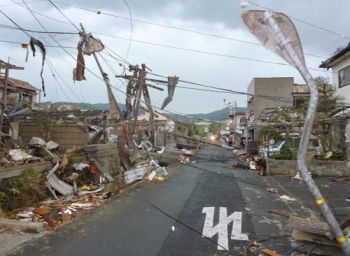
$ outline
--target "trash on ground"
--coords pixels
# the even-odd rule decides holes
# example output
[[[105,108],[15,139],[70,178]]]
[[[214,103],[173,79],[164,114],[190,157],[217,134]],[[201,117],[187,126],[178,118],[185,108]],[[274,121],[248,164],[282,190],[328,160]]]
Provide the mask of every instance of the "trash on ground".
[[[279,197],[281,198],[280,199],[286,200],[289,201],[296,201],[296,199],[288,196],[287,195],[283,195]]]

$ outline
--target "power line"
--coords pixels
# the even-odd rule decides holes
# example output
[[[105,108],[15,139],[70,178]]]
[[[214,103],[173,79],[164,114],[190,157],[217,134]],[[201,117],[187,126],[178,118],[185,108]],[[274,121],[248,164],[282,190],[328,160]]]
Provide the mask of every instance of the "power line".
[[[338,36],[342,38],[350,39],[349,37],[346,37],[346,36],[332,31],[318,26],[302,20],[291,16],[290,15],[286,15],[290,18],[306,24],[310,26],[314,27],[327,32]],[[258,4],[254,3],[250,1],[246,1],[249,3],[256,6],[260,7],[260,8],[268,10],[272,8],[268,8]]]
[[[142,20],[131,18],[121,16],[107,13],[99,12],[101,11],[96,11],[81,7],[68,4],[61,3],[56,1],[53,1],[59,4],[68,6],[87,11],[108,16],[114,17],[122,19],[130,20],[138,22],[157,26],[169,28],[182,31],[198,34],[228,40],[235,41],[243,43],[255,45],[260,46],[264,46],[259,43],[252,42],[233,38],[217,35],[198,31],[182,28],[166,25],[161,24]],[[305,53],[303,54],[308,55],[314,57],[325,59],[327,59],[327,57],[311,54]],[[332,33],[337,35],[339,35],[336,33]]]
[[[210,52],[197,50],[184,48],[154,43],[148,42],[132,39],[132,41],[136,42],[141,43],[158,46],[174,49],[186,51],[199,53],[223,57],[239,59],[244,60],[253,61],[263,63],[279,65],[286,66],[291,66],[290,64],[284,63],[274,62],[261,60],[236,56],[223,54]],[[96,32],[92,32],[95,34],[102,35],[108,37],[124,40],[130,40],[122,37],[113,36],[100,33]],[[332,72],[324,70],[322,70],[314,68],[307,68],[310,70],[314,70],[320,72],[328,73],[332,73]]]
[[[42,2],[47,0],[35,0],[33,1],[27,1],[27,3]],[[11,4],[1,5],[0,7],[4,7],[16,5],[18,3],[13,3],[15,4]]]
[[[44,46],[46,47],[55,48],[70,49],[76,49],[76,47],[62,46],[54,46],[45,44]],[[0,42],[15,44],[23,44],[20,42],[10,41],[6,40],[0,40]]]
[[[22,0],[23,2],[31,13],[36,20],[42,28],[46,31],[45,27],[42,24],[36,17],[28,7],[26,3],[25,4],[24,0]],[[76,98],[82,102],[79,98],[70,88],[66,83],[55,69],[51,63],[50,63],[52,67],[64,82],[70,91],[74,94]],[[49,34],[52,39],[58,44],[59,44],[57,40],[55,39],[54,38],[51,34]],[[49,63],[49,60],[48,61]]]
[[[72,34],[76,35],[79,33],[75,32],[57,32],[51,31],[53,32],[45,31],[38,31],[34,30],[26,29],[20,27],[16,27],[3,24],[0,24],[0,27],[9,29],[18,30],[29,32],[35,33],[54,34]]]
[[[125,1],[127,0],[123,0],[127,7],[129,11],[130,15],[130,27],[131,25],[130,30],[131,30],[130,33],[130,38],[127,52],[126,56],[125,61],[127,60],[131,44],[132,34],[133,30],[132,21],[133,21],[132,19],[132,15],[131,10],[127,2]]]
[[[32,12],[38,15],[49,19],[52,20],[65,24],[70,25],[72,24],[68,23],[67,23],[63,21],[57,20],[51,17],[49,17],[38,12],[32,10]],[[20,3],[18,3],[13,0],[11,1],[23,8],[28,9]],[[28,1],[27,3],[29,3]]]
[[[47,0],[63,15],[70,23],[71,24],[79,31],[81,30],[75,25],[75,24],[71,22],[63,12],[53,3],[52,2],[51,0]]]

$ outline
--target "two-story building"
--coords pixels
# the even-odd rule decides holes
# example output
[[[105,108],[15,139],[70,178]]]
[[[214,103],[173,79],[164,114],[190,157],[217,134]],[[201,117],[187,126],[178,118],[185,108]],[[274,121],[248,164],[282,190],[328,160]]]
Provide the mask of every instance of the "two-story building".
[[[293,106],[293,93],[294,77],[274,77],[272,78],[254,78],[249,85],[247,89],[247,111],[245,114],[245,118],[241,119],[247,124],[245,135],[248,139],[250,137],[252,141],[259,141],[260,137],[260,129],[262,124],[270,120],[267,120],[269,111],[272,112],[278,107],[288,107]]]
[[[336,89],[338,94],[344,96],[345,100],[344,101],[345,105],[350,106],[350,43],[343,48],[339,50],[332,56],[326,60],[321,63],[319,67],[321,68],[332,69],[332,82]]]

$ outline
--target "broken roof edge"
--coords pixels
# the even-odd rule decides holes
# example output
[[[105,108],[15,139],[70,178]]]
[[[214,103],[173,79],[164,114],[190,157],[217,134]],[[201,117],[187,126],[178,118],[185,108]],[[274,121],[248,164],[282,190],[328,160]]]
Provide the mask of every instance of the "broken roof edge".
[[[345,48],[340,51],[336,53],[332,56],[326,60],[322,62],[319,66],[319,68],[326,68],[328,69],[332,67],[333,66],[332,64],[343,56],[349,52],[350,52],[350,42]]]
[[[35,87],[28,82],[14,78],[10,77],[8,77],[7,85],[8,84],[12,86],[17,87],[24,89],[35,91],[40,91],[42,90]],[[5,78],[5,76],[0,75],[0,83],[4,84]]]

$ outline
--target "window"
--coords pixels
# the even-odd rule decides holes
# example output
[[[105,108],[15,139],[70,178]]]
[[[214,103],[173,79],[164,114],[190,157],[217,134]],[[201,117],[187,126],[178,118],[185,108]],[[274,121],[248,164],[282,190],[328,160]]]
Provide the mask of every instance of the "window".
[[[341,88],[350,84],[350,65],[338,71],[338,87]]]

